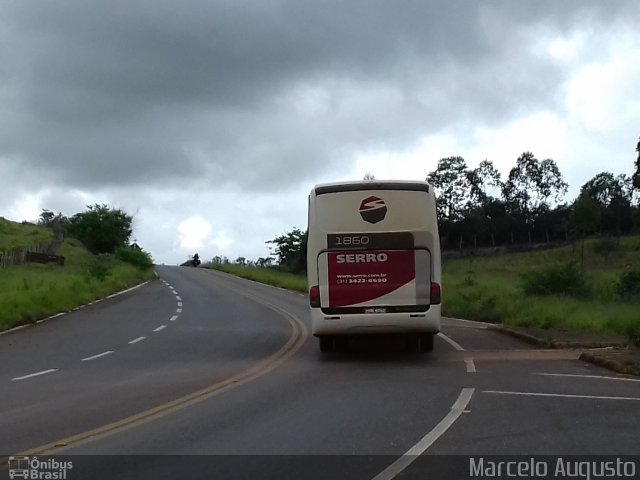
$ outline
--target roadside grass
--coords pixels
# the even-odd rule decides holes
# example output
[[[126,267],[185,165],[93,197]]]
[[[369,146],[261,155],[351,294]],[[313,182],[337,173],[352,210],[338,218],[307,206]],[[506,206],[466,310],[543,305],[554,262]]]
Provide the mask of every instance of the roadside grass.
[[[28,224],[23,224],[12,222],[0,217],[0,252],[10,250],[16,248],[21,248],[30,247],[42,243],[47,243],[53,240],[54,236],[53,231],[45,227]]]
[[[597,333],[626,335],[634,339],[640,332],[640,302],[633,299],[622,299],[617,292],[619,277],[626,269],[640,269],[640,237],[628,237],[620,239],[615,247],[603,253],[599,240],[586,241],[583,264],[580,244],[551,250],[510,254],[493,257],[470,258],[450,260],[443,263],[443,315],[516,326],[587,331]],[[537,269],[568,264],[573,261],[585,279],[587,294],[582,298],[560,295],[526,295],[524,289],[524,276]]]
[[[280,271],[270,268],[245,267],[234,264],[203,264],[201,267],[213,269],[251,280],[291,290],[303,292],[307,292],[307,280],[305,276],[297,275]]]
[[[443,261],[443,315],[506,325],[561,330],[573,330],[605,334],[626,335],[631,338],[640,338],[640,299],[621,299],[616,288],[620,274],[629,269],[640,269],[640,237],[625,237],[618,240],[615,247],[603,252],[600,241],[591,239],[585,243],[583,264],[580,244],[550,250],[515,253],[492,257],[473,257]],[[528,272],[545,266],[565,264],[574,261],[584,276],[587,287],[587,295],[581,298],[563,295],[529,295],[524,292],[523,278]],[[302,292],[308,291],[306,277],[284,273],[276,270],[227,264],[206,266],[245,278]]]
[[[153,268],[141,269],[119,260],[112,255],[93,256],[77,241],[70,239],[63,242],[57,253],[66,257],[65,266],[32,264],[27,266],[0,269],[0,331],[22,324],[29,323],[60,312],[66,311],[153,278]]]

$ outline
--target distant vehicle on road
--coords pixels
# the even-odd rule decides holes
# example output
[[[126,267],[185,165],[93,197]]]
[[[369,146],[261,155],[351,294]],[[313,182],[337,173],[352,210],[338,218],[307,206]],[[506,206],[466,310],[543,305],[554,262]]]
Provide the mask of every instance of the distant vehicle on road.
[[[419,181],[361,181],[320,184],[313,188],[309,196],[307,264],[312,325],[312,334],[319,338],[320,350],[324,352],[347,349],[349,335],[374,334],[400,334],[406,337],[407,347],[411,350],[428,352],[433,350],[434,335],[440,331],[441,257],[434,191],[428,183]]]
[[[198,267],[201,263],[198,253],[195,253],[190,259],[185,262],[181,264],[181,266],[185,266]]]

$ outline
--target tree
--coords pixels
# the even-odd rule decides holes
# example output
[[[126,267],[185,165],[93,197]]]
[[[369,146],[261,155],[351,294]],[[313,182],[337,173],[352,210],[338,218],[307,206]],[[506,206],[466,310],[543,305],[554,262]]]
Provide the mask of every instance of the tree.
[[[303,232],[296,227],[292,231],[279,236],[265,243],[271,243],[276,245],[275,253],[278,257],[279,266],[288,271],[295,273],[306,273],[307,238],[308,232]]]
[[[576,239],[581,239],[581,263],[584,264],[584,248],[585,238],[599,229],[600,217],[596,202],[589,196],[587,192],[583,191],[575,201],[571,209],[571,220],[572,236]]]
[[[52,229],[55,236],[55,241],[51,248],[53,252],[63,242],[64,234],[69,225],[69,219],[60,212],[56,215],[51,210],[43,209],[39,217],[38,224]]]
[[[373,181],[375,180],[375,176],[370,172],[368,172],[364,175],[363,180],[366,181]]]
[[[539,162],[531,152],[524,152],[517,160],[516,166],[511,169],[508,179],[503,188],[504,199],[527,217],[542,207],[551,207],[551,201],[559,202],[568,189],[568,185],[563,181],[562,176],[555,162],[551,158]]]
[[[548,212],[551,206],[551,201],[559,202],[568,189],[568,185],[563,181],[562,176],[555,162],[551,159],[546,159],[541,162],[530,152],[525,152],[517,159],[516,166],[511,169],[508,178],[503,187],[503,196],[509,208],[509,213],[519,218],[524,223],[531,242],[531,229],[536,216]]]
[[[619,177],[616,179],[612,173],[606,172],[601,172],[595,176],[581,187],[581,191],[583,191],[595,202],[601,207],[604,208],[608,207],[616,196],[623,196],[624,179]],[[622,179],[622,183],[618,181]]]
[[[624,233],[630,231],[632,227],[632,209],[631,205],[633,192],[632,182],[631,178],[623,174],[614,177],[613,173],[605,172],[601,172],[595,176],[581,187],[581,192],[588,196],[594,202],[594,208],[597,210],[600,217],[600,232],[616,234]]]
[[[272,266],[273,259],[270,257],[259,257],[256,262],[257,267],[262,268],[268,268]]]
[[[38,224],[38,225],[45,226],[49,226],[52,222],[55,217],[55,214],[51,211],[46,209],[42,209],[42,212],[39,217]]]
[[[478,167],[467,172],[467,178],[470,188],[470,195],[469,206],[480,206],[486,203],[491,197],[488,192],[490,188],[497,188],[502,187],[499,171],[494,166],[490,160],[483,160]]]
[[[437,199],[436,203],[439,220],[455,221],[461,219],[466,208],[466,199],[468,198],[470,187],[466,162],[461,156],[444,158],[439,160],[435,171],[429,173],[426,180],[432,185],[435,190]]]
[[[88,210],[85,212],[76,214],[71,218],[68,231],[70,235],[83,242],[86,247],[93,253],[114,253],[118,247],[126,246],[132,233],[131,225],[132,223],[132,217],[128,215],[123,211],[119,209],[111,209],[106,205],[96,204],[92,206],[87,206]]]

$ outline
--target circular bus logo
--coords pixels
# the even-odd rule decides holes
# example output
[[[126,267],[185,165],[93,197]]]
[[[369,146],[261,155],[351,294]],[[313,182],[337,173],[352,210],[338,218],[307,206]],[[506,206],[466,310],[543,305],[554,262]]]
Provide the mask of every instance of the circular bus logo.
[[[384,200],[374,196],[367,197],[361,202],[359,210],[360,214],[364,221],[374,224],[379,222],[385,218],[387,212],[387,208]]]

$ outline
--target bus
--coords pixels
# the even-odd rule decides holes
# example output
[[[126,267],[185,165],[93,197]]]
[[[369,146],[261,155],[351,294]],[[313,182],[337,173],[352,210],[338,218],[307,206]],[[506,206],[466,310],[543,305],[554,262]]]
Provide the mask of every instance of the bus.
[[[440,331],[441,313],[441,257],[435,197],[432,187],[425,181],[378,181],[363,181],[319,184],[312,189],[309,196],[307,266],[312,328],[312,334],[317,337],[321,352],[347,350],[350,336],[377,334],[396,334],[404,336],[407,348],[412,351],[429,352],[433,350],[434,336]]]

